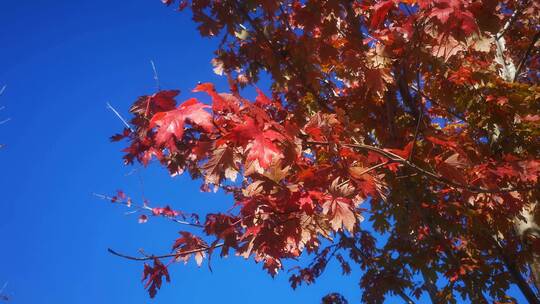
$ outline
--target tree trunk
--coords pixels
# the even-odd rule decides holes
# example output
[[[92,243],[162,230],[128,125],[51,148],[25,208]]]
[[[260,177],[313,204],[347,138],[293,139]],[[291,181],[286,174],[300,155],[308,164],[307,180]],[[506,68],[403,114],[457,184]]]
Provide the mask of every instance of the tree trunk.
[[[529,205],[524,207],[521,213],[522,218],[518,217],[514,218],[514,226],[517,234],[520,238],[522,242],[523,248],[528,258],[528,262],[537,292],[540,293],[540,206],[536,200]],[[517,68],[510,57],[505,56],[505,41],[503,35],[505,31],[511,24],[512,17],[501,31],[494,36],[494,40],[497,50],[495,62],[502,66],[499,72],[500,77],[506,81],[510,82],[514,82],[518,77],[523,64],[526,60],[527,52]],[[538,33],[533,39],[533,45],[540,38]],[[510,272],[518,270],[516,269],[509,269]],[[514,15],[518,13],[515,11]],[[509,262],[513,264],[514,261]]]
[[[514,223],[516,232],[522,241],[524,250],[526,251],[531,272],[535,286],[538,293],[540,290],[540,223],[540,205],[536,202],[535,202],[528,207],[523,209],[521,213],[522,219],[516,219]]]

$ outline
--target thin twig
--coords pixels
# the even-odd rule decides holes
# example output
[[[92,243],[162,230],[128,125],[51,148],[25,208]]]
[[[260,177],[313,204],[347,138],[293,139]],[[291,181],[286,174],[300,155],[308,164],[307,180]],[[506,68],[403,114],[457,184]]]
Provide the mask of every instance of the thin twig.
[[[7,87],[7,85],[3,85],[1,89],[0,90],[0,97],[4,93]],[[8,119],[5,119],[1,121],[0,120],[0,125],[4,124],[12,119],[10,118],[6,118]],[[1,106],[0,109],[0,110],[4,110],[5,108],[5,106]],[[2,147],[1,145],[0,147]]]
[[[412,160],[415,148],[419,133],[420,126],[423,116],[423,110],[424,109],[420,108],[419,116],[418,119],[414,135],[413,143],[410,153],[408,157],[408,161],[410,161]]]
[[[420,125],[423,118],[423,111],[424,113],[423,107],[422,98],[424,98],[421,94],[421,84],[420,67],[420,63],[418,63],[417,66],[416,80],[417,84],[417,91],[418,93],[417,98],[419,94],[420,95],[419,110],[419,115],[414,135],[413,143],[408,159],[410,162],[412,159],[414,154],[415,148],[419,133]]]
[[[356,173],[354,174],[360,176],[370,172],[374,170],[384,166],[392,162],[390,159],[389,161],[387,161],[380,163],[368,168],[357,174]]]
[[[415,84],[411,85],[411,89],[417,93],[422,97],[445,110],[447,113],[462,121],[462,123],[466,121],[465,117],[459,114],[454,112],[430,97],[424,93],[418,88],[414,85]]]
[[[155,79],[157,90],[160,91],[161,91],[160,81],[159,78],[156,66],[153,60],[150,60],[151,66],[152,66],[154,81]]]
[[[540,31],[536,33],[528,47],[524,55],[519,63],[517,67],[514,76],[513,81],[514,83],[517,79],[519,75],[520,71],[523,67],[530,54],[534,48],[535,43],[540,40]]]
[[[135,204],[132,202],[129,203],[124,201],[118,200],[117,199],[116,202],[129,208],[133,208],[137,209],[134,213],[139,211],[144,210],[152,212],[153,208],[147,205],[146,204],[142,205]],[[193,223],[177,219],[177,218],[169,216],[163,216],[166,218],[170,220],[179,224],[191,226],[199,228],[203,228],[204,226],[200,224]],[[115,199],[112,197],[106,195],[95,193],[93,193],[93,197],[94,196],[101,199],[109,201],[114,201]]]
[[[127,128],[132,132],[134,132],[134,131],[130,125],[128,123],[120,114],[111,104],[107,102],[107,108],[111,110],[122,122],[126,127]]]
[[[109,252],[114,255],[131,260],[139,261],[143,261],[173,257],[179,257],[194,253],[209,251],[211,249],[212,249],[224,246],[224,243],[220,243],[210,247],[204,247],[196,249],[181,252],[177,252],[172,254],[160,255],[157,256],[153,255],[147,256],[149,255],[144,255],[144,257],[135,257],[120,253],[110,248],[108,248],[108,252]]]
[[[364,170],[359,173],[355,173],[356,176],[361,176],[370,172],[386,165],[392,162],[393,161],[389,160],[375,165]],[[345,185],[351,181],[348,179],[346,179],[346,180],[337,185],[336,188],[340,188],[340,187]]]

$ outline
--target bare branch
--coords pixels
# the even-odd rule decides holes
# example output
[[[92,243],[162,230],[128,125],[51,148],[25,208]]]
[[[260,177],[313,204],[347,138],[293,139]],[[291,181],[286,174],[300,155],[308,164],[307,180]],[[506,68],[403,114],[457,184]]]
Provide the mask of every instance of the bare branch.
[[[4,94],[6,87],[7,89],[7,85],[3,85],[0,90],[0,96]],[[2,125],[6,123],[12,119],[10,118],[8,118],[1,121],[0,120],[0,125]],[[0,144],[0,148],[3,148],[5,146],[4,144]],[[3,106],[1,106],[0,109],[1,110],[5,109],[5,107]],[[0,294],[1,296],[1,291]]]
[[[127,128],[132,132],[134,131],[130,125],[127,122],[120,114],[111,104],[107,102],[107,108],[111,110],[122,122],[126,127]]]
[[[157,90],[159,91],[161,90],[159,77],[158,74],[156,67],[156,66],[153,60],[150,60],[151,66],[152,66],[154,81],[155,79]]]
[[[152,212],[153,210],[154,209],[146,204],[141,205],[135,204],[134,203],[130,201],[130,202],[114,199],[114,198],[106,195],[95,193],[93,193],[93,197],[94,196],[101,199],[109,201],[115,201],[119,204],[123,205],[129,208],[133,208],[137,210],[135,210],[129,214],[135,213],[141,211],[147,211]],[[200,224],[193,223],[186,221],[180,220],[174,217],[170,216],[163,216],[166,218],[170,220],[179,224],[191,226],[199,228],[203,228],[204,226]]]
[[[173,253],[174,254],[158,255],[159,256],[151,255],[149,256],[145,254],[143,257],[138,257],[130,256],[125,254],[119,253],[114,250],[110,248],[108,248],[108,252],[112,254],[126,259],[138,261],[143,261],[173,257],[179,257],[194,253],[210,251],[216,248],[224,246],[224,243],[220,243],[213,246],[200,248],[186,251]]]

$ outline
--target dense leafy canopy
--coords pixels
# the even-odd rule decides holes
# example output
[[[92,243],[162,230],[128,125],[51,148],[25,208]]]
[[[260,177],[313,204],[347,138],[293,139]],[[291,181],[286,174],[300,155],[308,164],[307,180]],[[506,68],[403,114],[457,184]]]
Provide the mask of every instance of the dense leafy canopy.
[[[292,270],[291,286],[313,283],[332,259],[338,262],[346,275],[354,267],[362,269],[363,302],[378,303],[391,293],[410,303],[426,292],[433,302],[456,302],[461,296],[475,303],[513,301],[506,294],[510,284],[517,284],[530,302],[539,303],[528,276],[538,281],[540,244],[539,211],[540,114],[540,1],[420,0],[345,1],[199,0],[177,2],[165,0],[165,4],[191,9],[202,36],[216,37],[221,42],[212,61],[215,72],[228,78],[231,93],[218,93],[211,83],[198,84],[193,91],[210,95],[210,106],[194,98],[179,102],[178,91],[161,91],[138,99],[131,109],[131,126],[112,138],[129,142],[124,159],[126,163],[159,161],[173,176],[187,171],[193,178],[202,180],[202,191],[222,190],[234,196],[234,206],[205,216],[203,220],[166,207],[154,209],[145,203],[139,222],[146,222],[149,216],[163,216],[189,226],[191,232],[181,231],[169,255],[136,258],[155,262],[144,267],[144,280],[152,298],[168,275],[167,266],[159,260],[187,261],[192,255],[199,265],[208,254],[234,254],[255,258],[272,277],[282,269],[284,260],[310,255],[312,262]],[[241,89],[256,83],[262,72],[272,77],[271,95],[260,91],[253,101],[241,97]],[[324,303],[344,303],[345,299],[336,293],[323,298]],[[112,200],[132,205],[124,193],[120,193]]]

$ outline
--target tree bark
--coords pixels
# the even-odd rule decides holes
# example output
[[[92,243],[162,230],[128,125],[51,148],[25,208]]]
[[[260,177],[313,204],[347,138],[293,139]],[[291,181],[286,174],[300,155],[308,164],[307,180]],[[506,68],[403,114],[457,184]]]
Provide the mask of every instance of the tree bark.
[[[520,238],[522,242],[523,248],[528,257],[528,262],[537,292],[540,292],[540,252],[537,252],[539,247],[540,237],[540,220],[538,202],[537,200],[529,205],[524,207],[521,212],[521,217],[514,218],[514,227],[517,234]],[[531,48],[540,37],[540,32],[535,35],[529,48],[520,61],[517,69],[511,58],[505,57],[505,43],[503,35],[506,30],[510,25],[511,19],[501,31],[503,31],[494,36],[497,50],[495,61],[502,66],[499,73],[502,79],[509,82],[515,82],[529,55]],[[528,282],[517,282],[517,284],[530,302],[534,296],[533,303],[540,303],[539,295],[531,294]],[[522,276],[512,260],[502,252],[509,271],[515,278],[517,274]],[[524,290],[529,288],[529,291]]]

